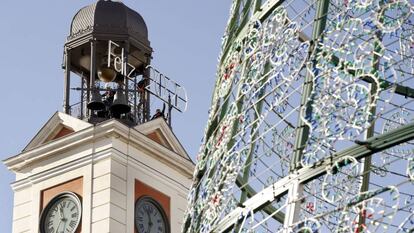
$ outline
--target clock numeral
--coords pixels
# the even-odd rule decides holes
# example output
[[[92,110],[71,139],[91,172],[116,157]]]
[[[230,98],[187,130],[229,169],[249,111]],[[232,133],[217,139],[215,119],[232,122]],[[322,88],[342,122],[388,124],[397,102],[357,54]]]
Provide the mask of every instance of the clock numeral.
[[[138,226],[139,230],[142,232],[144,232],[144,226],[141,222]]]
[[[78,212],[74,213],[70,216],[73,218],[77,218],[78,217],[78,213],[76,213]]]
[[[74,229],[76,225],[76,221],[71,221],[69,224],[69,226],[73,229]]]
[[[151,214],[153,211],[154,210],[152,206],[148,205],[145,205],[143,209],[148,213]]]

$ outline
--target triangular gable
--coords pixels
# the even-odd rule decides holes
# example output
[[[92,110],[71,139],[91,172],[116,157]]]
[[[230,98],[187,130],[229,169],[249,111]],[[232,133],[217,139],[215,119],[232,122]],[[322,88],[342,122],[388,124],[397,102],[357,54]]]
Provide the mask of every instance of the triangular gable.
[[[46,143],[46,142],[60,138],[72,133],[75,132],[74,130],[65,126],[61,124],[59,128],[60,128],[60,130],[56,130],[56,135],[50,135],[50,138],[45,141],[44,143]]]
[[[168,141],[159,129],[155,129],[157,130],[145,135],[154,141],[166,147],[171,150],[173,150],[173,149],[169,143],[168,142]]]
[[[26,151],[48,142],[65,136],[69,134],[92,126],[90,123],[83,121],[64,113],[56,112],[46,123],[29,143],[24,149],[23,151]]]
[[[191,160],[187,153],[168,125],[163,118],[160,117],[135,127],[136,130],[145,135],[149,138],[158,143],[180,155],[185,158],[191,161]]]

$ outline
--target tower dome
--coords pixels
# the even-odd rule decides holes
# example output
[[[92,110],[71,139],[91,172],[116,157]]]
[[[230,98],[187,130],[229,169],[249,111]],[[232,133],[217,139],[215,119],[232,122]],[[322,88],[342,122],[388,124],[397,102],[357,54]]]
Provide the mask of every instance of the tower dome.
[[[134,39],[149,47],[150,43],[148,39],[148,32],[146,24],[141,15],[135,11],[131,9],[121,2],[117,1],[104,0],[100,0],[95,3],[80,9],[73,18],[70,29],[70,33],[67,39],[69,42],[91,34],[95,37],[123,37],[127,36],[131,39]]]

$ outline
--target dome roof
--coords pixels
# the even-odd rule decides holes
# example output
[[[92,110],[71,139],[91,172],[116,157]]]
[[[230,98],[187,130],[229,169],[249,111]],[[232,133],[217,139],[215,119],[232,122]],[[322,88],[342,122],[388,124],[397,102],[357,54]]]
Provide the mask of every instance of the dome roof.
[[[129,8],[121,2],[117,1],[104,0],[100,0],[93,4],[80,9],[74,17],[71,24],[70,33],[68,37],[68,41],[74,40],[86,34],[100,34],[109,36],[113,35],[118,36],[124,36],[128,35],[144,44],[149,46],[147,26],[142,16],[135,11]]]

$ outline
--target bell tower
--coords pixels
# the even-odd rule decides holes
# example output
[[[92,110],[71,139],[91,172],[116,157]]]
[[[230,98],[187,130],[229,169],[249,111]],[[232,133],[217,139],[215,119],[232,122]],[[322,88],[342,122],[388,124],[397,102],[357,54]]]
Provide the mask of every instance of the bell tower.
[[[150,65],[152,50],[150,46],[146,24],[141,16],[121,2],[100,0],[79,10],[73,18],[64,48],[63,68],[65,72],[64,79],[64,103],[63,112],[56,112],[45,124],[23,150],[20,154],[7,158],[4,163],[16,176],[16,181],[11,184],[14,194],[13,221],[13,233],[33,232],[100,233],[110,232],[117,233],[168,233],[180,231],[193,171],[194,164],[171,129],[171,111],[174,109],[180,112],[185,110],[186,98],[184,88],[155,69]],[[167,113],[157,111],[155,117],[150,117],[150,103],[157,100],[169,107]]]
[[[150,119],[149,93],[141,88],[149,85],[149,78],[146,69],[150,64],[152,51],[148,37],[147,27],[141,15],[120,2],[106,1],[101,0],[91,5],[83,8],[74,16],[71,24],[69,35],[64,47],[63,67],[65,71],[64,106],[64,112],[92,123],[97,123],[112,118],[120,119],[131,126],[146,122]]]

